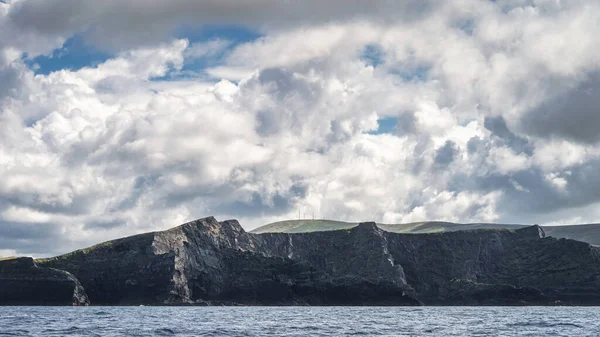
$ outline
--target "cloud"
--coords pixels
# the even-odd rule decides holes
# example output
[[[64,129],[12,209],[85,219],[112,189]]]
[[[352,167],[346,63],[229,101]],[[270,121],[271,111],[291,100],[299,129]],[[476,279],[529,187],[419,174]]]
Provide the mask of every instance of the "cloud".
[[[252,74],[254,70],[250,68],[222,66],[215,67],[206,69],[207,74],[212,77],[217,79],[221,79],[233,81],[240,81],[247,78]]]
[[[484,122],[484,127],[490,131],[494,140],[501,144],[505,144],[509,147],[515,151],[519,153],[525,153],[530,156],[532,155],[532,149],[533,147],[526,138],[518,136],[509,130],[507,126],[505,121],[501,115],[496,117],[485,117]]]
[[[296,217],[299,208],[310,216],[352,221],[371,220],[390,223],[432,220],[475,222],[527,222],[595,221],[600,200],[595,188],[600,166],[595,108],[599,59],[595,50],[598,7],[594,2],[447,1],[443,2],[365,2],[195,1],[148,2],[136,1],[59,1],[15,0],[0,5],[0,64],[0,238],[0,251],[19,254],[52,255],[120,236],[170,227],[197,217],[238,218],[248,229],[272,221]],[[37,76],[27,63],[33,56],[50,53],[76,34],[95,47],[111,51],[107,60],[76,70],[63,69]],[[258,38],[244,41],[215,36],[199,41],[175,33],[180,26],[237,25],[262,32]],[[390,132],[377,134],[380,120],[397,120]]]
[[[457,155],[458,150],[454,142],[448,140],[444,145],[444,146],[438,149],[434,160],[436,164],[442,166],[451,164],[454,160]]]
[[[213,57],[223,52],[231,45],[230,41],[219,39],[215,39],[205,42],[197,43],[193,45],[185,50],[184,57],[189,60],[194,60],[200,58]]]
[[[179,0],[167,2],[149,2],[138,0],[119,1],[111,0],[102,2],[63,0],[57,1],[51,5],[44,1],[36,0],[23,0],[10,2],[7,6],[9,24],[32,35],[53,36],[67,36],[79,32],[85,32],[98,45],[123,48],[135,44],[159,41],[168,36],[169,32],[177,26],[184,24],[227,24],[246,25],[263,28],[299,26],[341,20],[369,18],[378,20],[383,19],[387,21],[400,19],[411,20],[429,11],[432,5],[429,1],[398,3],[380,0],[367,4],[358,0],[318,2],[313,0],[300,2],[283,2],[272,0],[245,2],[230,0],[205,0],[201,1]]]
[[[520,121],[520,126],[525,132],[536,135],[537,137],[566,139],[583,143],[594,144],[600,141],[600,134],[598,130],[600,126],[600,77],[597,72],[593,72],[571,88],[547,99],[523,115]]]

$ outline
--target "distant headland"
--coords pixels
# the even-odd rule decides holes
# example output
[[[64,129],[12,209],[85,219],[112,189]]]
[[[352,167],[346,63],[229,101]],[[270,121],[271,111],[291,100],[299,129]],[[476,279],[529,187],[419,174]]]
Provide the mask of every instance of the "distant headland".
[[[147,233],[110,241],[60,256],[36,260],[25,257],[0,259],[0,305],[391,305],[600,305],[600,248],[587,242],[547,236],[548,232],[561,233],[551,227],[508,225],[497,226],[485,224],[420,223],[405,227],[404,233],[396,226],[371,223],[323,223],[315,229],[315,223],[277,223],[247,233],[236,220],[219,221],[209,216],[165,231]],[[436,228],[428,233],[418,233],[426,228]]]

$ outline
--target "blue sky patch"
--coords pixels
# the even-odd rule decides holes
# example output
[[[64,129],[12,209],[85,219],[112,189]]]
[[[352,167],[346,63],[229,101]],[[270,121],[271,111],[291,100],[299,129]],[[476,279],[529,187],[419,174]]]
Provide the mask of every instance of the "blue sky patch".
[[[385,61],[385,51],[379,45],[375,44],[369,44],[364,47],[361,53],[361,59],[367,64],[371,66],[376,67],[384,63]]]
[[[403,81],[409,82],[414,81],[418,82],[427,80],[428,74],[430,68],[425,66],[419,66],[410,70],[398,69],[392,69],[394,68],[389,69],[389,73],[396,76],[401,77]]]
[[[190,50],[196,45],[208,43],[212,41],[220,41],[227,42],[227,47],[215,53],[208,54],[200,57],[191,57],[186,59],[180,72],[168,74],[165,76],[154,80],[172,80],[186,78],[193,78],[205,75],[203,71],[205,69],[222,65],[225,58],[233,49],[242,44],[254,41],[263,36],[256,31],[237,25],[207,25],[200,27],[180,26],[175,33],[175,38],[186,38],[190,43]]]
[[[187,38],[191,43],[207,41],[217,39],[229,40],[239,44],[255,40],[261,37],[261,34],[253,30],[251,30],[243,26],[235,25],[206,25],[199,27],[197,27],[182,25],[175,30],[175,38]]]
[[[458,27],[458,28],[466,34],[469,35],[473,35],[474,28],[474,24],[472,20],[468,19],[470,20],[466,20],[459,22]]]
[[[92,46],[86,43],[80,35],[75,35],[67,40],[61,48],[56,49],[49,55],[41,55],[31,59],[25,57],[25,62],[30,68],[34,70],[35,74],[41,74],[46,75],[52,72],[64,69],[75,71],[85,67],[93,67],[104,62],[109,59],[112,55],[98,50]]]
[[[191,49],[194,45],[217,40],[227,41],[227,48],[217,53],[195,58],[187,59],[181,71],[176,73],[171,73],[153,80],[170,80],[178,78],[195,77],[202,73],[203,69],[220,65],[227,54],[238,45],[256,40],[262,36],[257,32],[240,26],[226,25],[207,25],[199,27],[182,26],[175,30],[172,38],[184,38],[189,40]],[[26,55],[23,57],[24,61],[35,73],[44,75],[64,69],[75,71],[85,67],[94,67],[106,61],[115,55],[100,50],[85,42],[83,37],[78,34],[68,39],[61,48],[55,49],[52,53],[31,58]]]
[[[385,117],[378,120],[378,127],[377,131],[371,132],[369,133],[372,134],[395,134],[396,132],[395,133],[396,126],[398,122],[398,118],[396,117]]]

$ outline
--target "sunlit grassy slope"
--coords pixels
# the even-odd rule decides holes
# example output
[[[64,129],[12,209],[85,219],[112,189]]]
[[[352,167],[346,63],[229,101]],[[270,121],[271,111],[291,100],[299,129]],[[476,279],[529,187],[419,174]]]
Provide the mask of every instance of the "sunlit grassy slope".
[[[329,220],[312,220],[306,219],[304,220],[289,220],[272,223],[252,230],[251,232],[256,233],[281,232],[284,233],[298,233],[322,231],[327,231],[345,229],[351,228],[359,224],[355,223]]]
[[[4,261],[13,260],[17,258],[18,257],[11,256],[9,257],[0,257],[0,261]]]
[[[355,227],[358,223],[327,220],[316,220],[302,219],[300,220],[291,220],[276,222],[255,229],[250,232],[257,233],[280,232],[287,233],[298,233],[335,230],[344,229]],[[387,224],[377,223],[379,227],[390,232],[407,233],[427,233],[470,229],[491,228],[505,228],[514,229],[524,227],[521,225],[494,224],[461,224],[446,222],[439,222],[433,221],[431,222],[419,222],[403,224]]]
[[[404,233],[427,233],[487,228],[498,228],[515,229],[527,226],[528,225],[506,224],[495,224],[483,223],[463,224],[455,223],[430,221],[432,222],[421,222],[402,224],[376,224],[381,228],[389,232]],[[255,233],[268,233],[272,232],[291,233],[298,233],[335,230],[352,228],[359,223],[325,220],[318,220],[302,219],[300,220],[289,220],[272,223],[255,229],[250,232]],[[586,242],[600,246],[600,224],[588,224],[583,225],[543,226],[547,235],[559,238],[564,238],[573,239]]]

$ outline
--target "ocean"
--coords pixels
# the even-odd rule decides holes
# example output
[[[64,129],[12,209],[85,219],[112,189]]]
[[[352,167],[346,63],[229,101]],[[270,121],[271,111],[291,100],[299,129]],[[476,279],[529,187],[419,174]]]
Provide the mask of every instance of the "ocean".
[[[600,307],[95,307],[0,307],[0,336],[223,336],[446,336],[600,336]]]

